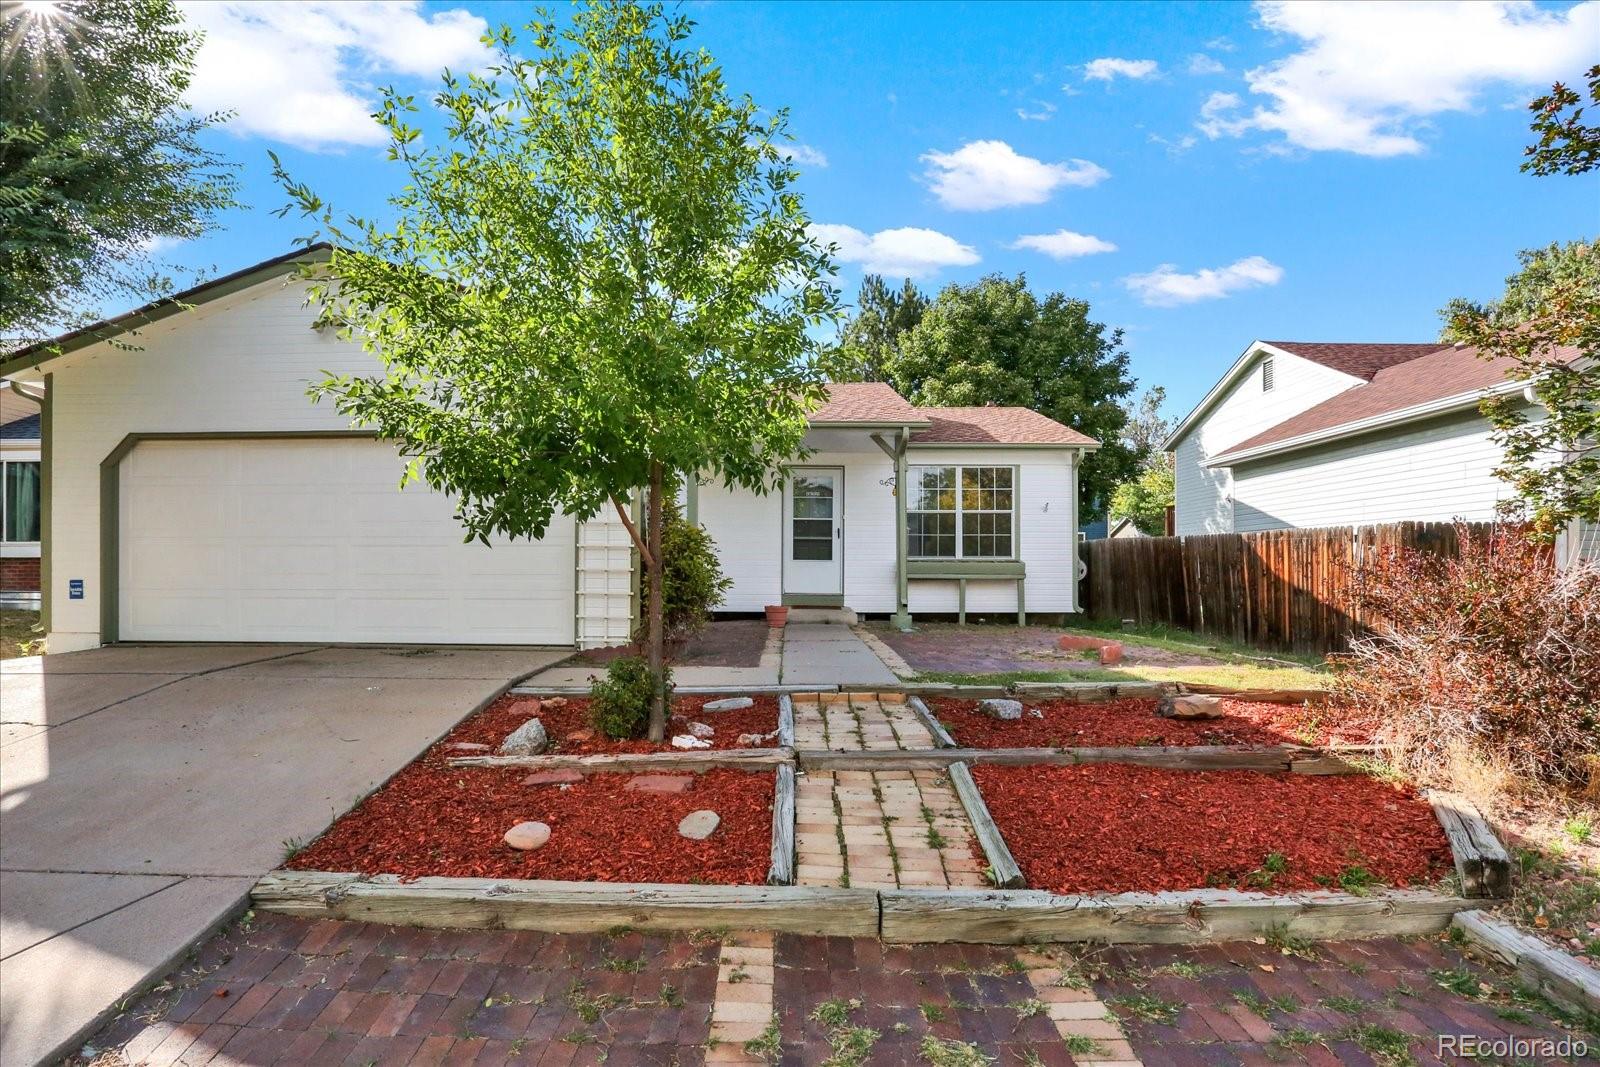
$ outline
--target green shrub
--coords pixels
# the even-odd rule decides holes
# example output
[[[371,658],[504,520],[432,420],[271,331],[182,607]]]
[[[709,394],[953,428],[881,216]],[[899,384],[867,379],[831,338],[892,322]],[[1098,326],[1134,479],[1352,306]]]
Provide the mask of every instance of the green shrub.
[[[714,609],[721,604],[732,583],[721,571],[714,541],[702,527],[683,518],[675,503],[669,500],[664,505],[662,538],[664,613],[664,638],[669,645],[684,641],[704,627]],[[641,603],[648,604],[650,577],[647,573],[642,582]],[[642,622],[635,641],[643,642],[645,636]]]
[[[594,728],[610,739],[630,739],[643,737],[647,731],[652,693],[652,677],[646,660],[636,656],[614,658],[608,666],[605,678],[596,680],[591,687],[590,719]],[[670,670],[663,674],[663,685],[670,691]]]

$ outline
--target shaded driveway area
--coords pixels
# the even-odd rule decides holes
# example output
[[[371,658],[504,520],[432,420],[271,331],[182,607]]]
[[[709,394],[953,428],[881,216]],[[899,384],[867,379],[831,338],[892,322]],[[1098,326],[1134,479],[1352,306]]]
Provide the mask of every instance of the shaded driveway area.
[[[80,1035],[133,990],[170,967],[183,950],[238,909],[255,877],[279,865],[288,843],[308,840],[457,721],[521,678],[571,653],[560,649],[427,650],[268,645],[128,646],[0,662],[0,1063],[28,1065],[71,1050]]]

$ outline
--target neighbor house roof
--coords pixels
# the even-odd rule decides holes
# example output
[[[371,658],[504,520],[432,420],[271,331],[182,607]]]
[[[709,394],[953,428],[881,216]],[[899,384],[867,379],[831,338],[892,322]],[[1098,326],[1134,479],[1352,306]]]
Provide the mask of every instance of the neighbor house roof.
[[[36,440],[40,438],[41,414],[34,414],[0,424],[0,440]]]
[[[1260,342],[1349,375],[1370,381],[1380,371],[1447,347],[1439,342],[1417,343],[1344,343],[1277,341]]]
[[[914,431],[911,436],[911,444],[1007,444],[1097,446],[1096,440],[1028,408],[1016,407],[925,407],[917,409],[929,420],[930,428]]]
[[[828,400],[808,416],[811,424],[927,425],[925,414],[907,401],[890,384],[877,382],[831,383],[827,386]]]
[[[1508,376],[1516,365],[1511,359],[1483,359],[1473,346],[1409,346],[1423,350],[1412,358],[1377,369],[1366,383],[1349,388],[1231,447],[1209,461],[1209,465],[1226,466],[1246,458],[1255,458],[1389,424],[1474,406],[1487,391],[1513,389],[1519,384]],[[1578,357],[1577,348],[1563,348],[1552,354],[1552,360],[1565,361]],[[1400,348],[1407,346],[1352,346],[1357,347]]]

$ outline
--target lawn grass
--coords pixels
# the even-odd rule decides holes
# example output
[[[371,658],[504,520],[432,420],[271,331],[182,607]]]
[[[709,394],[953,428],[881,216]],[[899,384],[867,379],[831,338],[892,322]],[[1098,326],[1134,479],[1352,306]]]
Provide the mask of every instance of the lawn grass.
[[[1155,624],[1125,628],[1113,621],[1084,619],[1067,628],[1067,632],[1096,637],[1115,637],[1130,643],[1142,644],[1175,652],[1267,663],[1294,664],[1312,670],[1325,670],[1325,660],[1318,654],[1269,651],[1214,635],[1204,634],[1160,624]]]
[[[35,632],[40,616],[39,612],[15,609],[0,609],[0,659],[10,659],[36,654],[29,646],[43,636]]]
[[[1208,665],[1178,666],[1134,666],[1111,668],[1092,666],[1070,669],[1000,672],[983,674],[919,671],[915,680],[939,684],[1004,685],[1021,682],[1057,683],[1062,682],[1121,682],[1144,681],[1177,682],[1241,689],[1325,689],[1331,679],[1327,673],[1296,666],[1276,666],[1269,664],[1223,663]]]

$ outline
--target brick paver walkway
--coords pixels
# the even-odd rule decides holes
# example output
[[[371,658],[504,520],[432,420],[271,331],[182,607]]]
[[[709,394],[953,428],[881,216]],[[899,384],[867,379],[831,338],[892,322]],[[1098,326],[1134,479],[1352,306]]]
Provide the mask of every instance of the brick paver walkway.
[[[1544,1004],[1513,995],[1507,971],[1467,962],[1445,939],[1381,940],[1294,948],[1312,959],[1249,942],[1203,947],[1019,948],[969,945],[889,946],[873,940],[737,933],[696,936],[552,935],[497,931],[434,931],[262,915],[219,935],[154,991],[136,1002],[90,1041],[97,1064],[271,1065],[598,1064],[617,1065],[779,1062],[810,1067],[836,1056],[838,1064],[1104,1065],[1295,1064],[1484,1063],[1435,1054],[1438,1033],[1559,1040],[1570,1035]],[[1494,1064],[1571,1062],[1538,1054],[1489,1057]]]
[[[798,777],[796,801],[797,883],[803,885],[847,885],[860,888],[957,887],[983,885],[982,868],[972,856],[972,830],[958,799],[942,771],[841,772],[808,772]]]
[[[802,749],[844,751],[927,749],[935,747],[929,731],[907,705],[904,694],[874,693],[799,693],[792,697],[795,721],[796,747]]]

